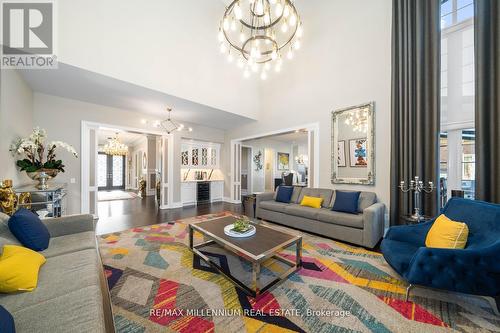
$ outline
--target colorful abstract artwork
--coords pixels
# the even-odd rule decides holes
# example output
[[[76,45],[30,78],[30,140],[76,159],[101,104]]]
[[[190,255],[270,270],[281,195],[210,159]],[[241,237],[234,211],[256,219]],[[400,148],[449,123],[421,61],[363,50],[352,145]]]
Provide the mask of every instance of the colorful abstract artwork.
[[[290,167],[289,162],[289,153],[278,152],[277,155],[277,169],[280,170],[289,170]]]
[[[303,267],[285,281],[257,299],[247,296],[221,274],[192,253],[188,247],[187,227],[190,223],[227,216],[228,211],[155,225],[135,228],[121,232],[99,236],[99,246],[109,287],[117,332],[312,332],[482,332],[499,331],[500,318],[494,314],[487,302],[477,298],[437,291],[415,289],[409,302],[403,299],[407,285],[384,260],[382,254],[335,241],[280,227],[303,236]],[[219,248],[209,248],[202,252],[213,259],[228,273],[251,276],[251,267],[247,262]],[[281,268],[272,260],[265,263],[262,269],[262,278],[270,278]],[[286,259],[295,260],[295,249],[291,248],[280,253]],[[195,234],[195,243],[203,242],[201,235]]]
[[[367,149],[366,145],[367,139],[362,137],[361,139],[357,139],[349,140],[350,164],[351,167],[366,167],[368,163],[367,160]]]

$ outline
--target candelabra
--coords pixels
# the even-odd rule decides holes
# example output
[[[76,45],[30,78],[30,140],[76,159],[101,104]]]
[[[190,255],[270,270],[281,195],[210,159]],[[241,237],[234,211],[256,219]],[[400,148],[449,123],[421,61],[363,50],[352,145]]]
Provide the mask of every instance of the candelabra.
[[[410,217],[418,222],[424,217],[421,214],[421,192],[427,193],[431,193],[436,188],[433,182],[429,181],[427,185],[424,185],[424,182],[420,180],[418,176],[415,176],[413,181],[412,179],[409,184],[406,184],[405,181],[401,181],[399,188],[403,193],[407,193],[414,190],[414,214]]]

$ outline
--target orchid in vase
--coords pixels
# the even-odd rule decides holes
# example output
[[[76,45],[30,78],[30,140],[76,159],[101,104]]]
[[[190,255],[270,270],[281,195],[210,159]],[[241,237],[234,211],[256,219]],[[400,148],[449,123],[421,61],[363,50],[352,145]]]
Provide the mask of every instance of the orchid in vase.
[[[61,141],[52,141],[46,144],[46,131],[37,127],[32,130],[31,135],[25,138],[19,138],[12,144],[10,150],[13,154],[22,156],[23,158],[16,161],[16,165],[20,168],[21,171],[26,171],[27,175],[31,178],[39,181],[39,188],[46,188],[46,180],[55,177],[58,172],[65,172],[62,160],[56,158],[56,151],[58,148],[65,149],[76,158],[79,156],[73,146]]]

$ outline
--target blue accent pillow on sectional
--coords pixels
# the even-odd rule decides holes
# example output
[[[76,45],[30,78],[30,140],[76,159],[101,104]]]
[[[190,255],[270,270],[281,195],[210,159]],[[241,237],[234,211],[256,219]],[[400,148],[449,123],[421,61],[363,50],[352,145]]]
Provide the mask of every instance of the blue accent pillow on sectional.
[[[15,333],[15,327],[14,320],[12,316],[5,308],[0,305],[0,332],[5,333]]]
[[[331,211],[346,212],[344,213],[358,214],[358,205],[359,197],[361,192],[357,191],[338,191],[338,189],[335,193],[335,201]]]
[[[36,214],[24,208],[19,208],[10,218],[8,222],[8,226],[10,230],[22,245],[35,251],[42,251],[48,248],[50,237],[49,231]]]
[[[276,202],[290,203],[291,198],[294,190],[293,186],[279,186],[278,188],[278,192],[276,198]]]

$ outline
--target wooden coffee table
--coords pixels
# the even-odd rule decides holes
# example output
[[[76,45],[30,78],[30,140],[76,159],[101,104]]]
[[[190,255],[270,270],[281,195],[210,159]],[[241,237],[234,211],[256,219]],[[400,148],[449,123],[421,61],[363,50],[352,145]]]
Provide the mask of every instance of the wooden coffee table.
[[[257,230],[254,235],[244,238],[236,238],[229,236],[224,233],[224,227],[230,224],[233,224],[236,218],[232,216],[228,216],[211,220],[194,223],[189,225],[189,245],[194,254],[200,257],[230,280],[238,287],[252,297],[256,297],[278,284],[296,271],[301,268],[302,246],[302,237],[286,233],[265,225],[255,220],[250,220]],[[216,244],[246,260],[252,264],[252,285],[248,286],[232,275],[228,272],[223,270],[221,266],[200,251],[200,248]],[[260,276],[262,262],[273,259],[278,260],[283,263],[289,268],[273,280],[264,286],[260,285]],[[291,261],[277,254],[284,249],[294,245],[296,246],[296,261]],[[195,245],[193,239],[194,232],[198,232],[202,234],[205,242]]]

